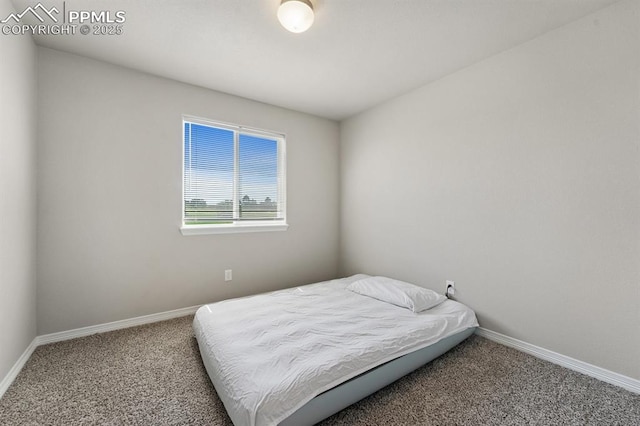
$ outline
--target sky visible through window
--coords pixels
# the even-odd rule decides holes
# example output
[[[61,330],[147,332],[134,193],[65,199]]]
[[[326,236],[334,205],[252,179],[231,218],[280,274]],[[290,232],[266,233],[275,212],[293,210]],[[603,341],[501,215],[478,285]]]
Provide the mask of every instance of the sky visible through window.
[[[185,169],[184,196],[187,203],[197,200],[211,206],[232,202],[234,194],[234,132],[230,130],[185,122],[184,127],[184,153]],[[278,201],[278,144],[277,140],[239,133],[238,169],[239,201],[246,205]]]
[[[273,201],[277,201],[278,175],[277,167],[278,163],[277,141],[254,136],[241,134],[239,138],[239,173],[240,199],[243,200],[247,197],[258,202]]]

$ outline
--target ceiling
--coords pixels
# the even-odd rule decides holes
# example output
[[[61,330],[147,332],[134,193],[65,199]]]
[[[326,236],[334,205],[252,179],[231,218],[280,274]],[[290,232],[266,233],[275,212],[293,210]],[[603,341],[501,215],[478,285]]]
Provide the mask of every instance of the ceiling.
[[[410,90],[419,87],[495,54],[520,44],[617,1],[613,0],[313,0],[317,18],[310,30],[301,34],[289,33],[280,26],[276,17],[278,0],[65,0],[65,10],[126,11],[123,35],[101,36],[87,34],[35,36],[36,44],[93,58],[160,76],[283,107],[337,120],[343,119]],[[36,0],[12,0],[18,12],[36,4]],[[41,0],[45,6],[62,8],[63,0]]]

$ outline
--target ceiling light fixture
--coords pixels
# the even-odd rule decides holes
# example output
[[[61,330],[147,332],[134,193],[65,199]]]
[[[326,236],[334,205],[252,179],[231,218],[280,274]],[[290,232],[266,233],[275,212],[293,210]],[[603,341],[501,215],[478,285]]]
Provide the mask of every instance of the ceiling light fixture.
[[[289,31],[295,33],[302,33],[310,28],[314,21],[314,15],[313,6],[310,0],[282,0],[277,13],[278,18],[283,27]]]

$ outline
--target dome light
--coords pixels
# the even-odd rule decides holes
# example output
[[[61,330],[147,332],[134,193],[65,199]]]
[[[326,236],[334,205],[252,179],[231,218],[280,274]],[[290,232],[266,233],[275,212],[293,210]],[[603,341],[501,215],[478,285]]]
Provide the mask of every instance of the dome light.
[[[281,4],[279,7],[277,15],[280,22],[284,28],[293,33],[301,33],[309,29],[312,25],[314,21],[314,13],[312,3],[308,0],[282,0]]]

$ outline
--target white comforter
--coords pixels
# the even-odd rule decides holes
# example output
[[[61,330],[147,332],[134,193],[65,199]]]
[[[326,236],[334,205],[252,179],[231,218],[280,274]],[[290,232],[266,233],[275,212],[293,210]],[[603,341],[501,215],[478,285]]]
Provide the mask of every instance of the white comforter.
[[[357,275],[352,277],[259,295],[223,301],[201,307],[194,317],[194,329],[208,373],[235,426],[276,425],[320,393],[385,362],[435,343],[442,339],[465,329],[478,325],[473,311],[464,305],[449,300],[431,309],[418,314],[396,306],[345,290],[347,284],[367,276]]]

